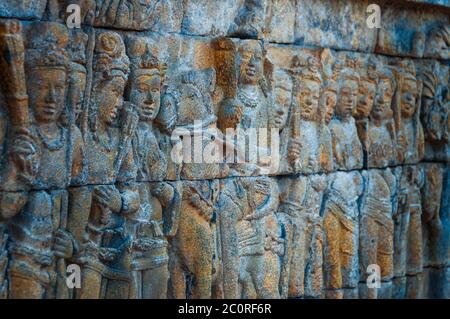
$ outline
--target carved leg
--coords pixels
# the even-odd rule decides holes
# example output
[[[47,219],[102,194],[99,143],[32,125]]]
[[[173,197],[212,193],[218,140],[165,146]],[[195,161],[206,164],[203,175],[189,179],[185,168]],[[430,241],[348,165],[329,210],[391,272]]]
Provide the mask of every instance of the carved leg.
[[[21,276],[10,274],[10,280],[9,299],[45,299],[45,289],[38,281],[28,278]]]
[[[169,275],[167,264],[165,264],[157,268],[142,271],[142,286],[141,290],[143,299],[167,299],[167,290]]]
[[[82,272],[81,281],[82,279],[80,295],[79,299],[97,299],[101,298],[100,293],[101,295],[102,281],[102,274],[97,271],[88,268],[84,268]]]
[[[325,287],[328,289],[342,289],[341,259],[340,252],[340,246],[339,235],[341,230],[341,226],[339,220],[332,214],[330,213],[325,215],[324,224],[326,243],[324,262],[325,273],[326,277],[325,282]]]
[[[378,235],[378,225],[376,221],[369,216],[365,215],[361,218],[360,245],[359,249],[360,263],[360,279],[362,283],[360,286],[361,288],[361,295],[369,299],[377,299],[377,288],[367,288],[367,276],[371,274],[371,273],[367,271],[369,265],[373,264],[377,264],[377,257]]]

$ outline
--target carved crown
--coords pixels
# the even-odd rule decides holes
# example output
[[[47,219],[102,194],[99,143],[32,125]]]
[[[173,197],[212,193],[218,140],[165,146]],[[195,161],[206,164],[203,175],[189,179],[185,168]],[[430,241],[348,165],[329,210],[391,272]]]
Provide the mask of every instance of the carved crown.
[[[109,31],[100,33],[97,37],[95,52],[95,57],[93,69],[96,73],[101,73],[103,78],[109,78],[119,76],[127,79],[128,77],[130,62],[125,52],[125,46],[123,41],[119,34]]]
[[[43,22],[35,26],[31,27],[27,35],[30,40],[27,44],[26,49],[25,62],[27,67],[32,69],[41,67],[54,68],[67,68],[69,60],[67,49],[66,50],[69,36],[67,28],[61,24],[48,22]]]
[[[134,37],[127,40],[127,53],[130,59],[132,69],[142,69],[151,70],[156,73],[160,73],[161,69],[160,62],[158,58],[152,51],[148,42],[143,38],[138,37]]]

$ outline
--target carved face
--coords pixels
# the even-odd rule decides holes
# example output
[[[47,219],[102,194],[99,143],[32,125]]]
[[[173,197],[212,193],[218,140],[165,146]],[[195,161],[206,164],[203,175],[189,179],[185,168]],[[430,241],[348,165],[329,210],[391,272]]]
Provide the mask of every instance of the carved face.
[[[53,68],[38,68],[33,70],[30,76],[31,79],[28,92],[29,94],[30,104],[33,109],[36,121],[41,123],[56,122],[59,118],[64,108],[66,85],[66,71],[61,69]]]
[[[132,79],[132,84],[130,97],[130,101],[135,105],[136,105],[139,113],[140,121],[153,121],[158,114],[160,107],[160,76],[157,74],[141,74]]]
[[[97,102],[99,106],[98,112],[98,116],[99,120],[107,125],[111,125],[115,123],[117,119],[118,115],[118,108],[123,104],[123,97],[122,99],[125,84],[125,80],[121,77],[115,77],[111,80],[106,82],[102,89],[98,94],[97,98]]]
[[[363,118],[367,118],[369,115],[372,109],[374,102],[375,95],[376,89],[374,84],[370,82],[366,81],[361,81],[359,88],[359,94],[357,106],[356,110],[357,116]]]
[[[317,82],[309,80],[301,80],[300,85],[299,92],[297,97],[300,109],[300,115],[302,119],[312,121],[317,120],[318,109],[320,94],[320,86]]]
[[[70,101],[72,109],[74,113],[75,119],[76,120],[78,119],[82,111],[82,107],[84,98],[86,83],[86,74],[82,72],[76,72],[70,84],[69,95]]]
[[[255,49],[257,50],[253,51],[248,50],[243,53],[241,57],[240,74],[240,82],[243,84],[250,84],[254,85],[257,84],[259,78],[260,78],[262,70],[262,54],[260,49]]]
[[[326,112],[325,115],[325,120],[326,124],[329,124],[331,120],[335,110],[337,100],[337,96],[335,92],[331,91],[325,91],[324,94],[324,98],[323,96],[325,107]]]
[[[286,88],[276,87],[274,91],[275,98],[272,113],[270,119],[273,123],[273,127],[278,128],[282,128],[286,125],[289,108],[291,104],[292,98],[291,91],[284,89]]]
[[[338,101],[336,109],[336,114],[339,118],[344,119],[351,117],[355,109],[357,101],[358,95],[358,85],[357,81],[348,79],[343,79],[339,92]]]
[[[411,79],[406,79],[401,89],[401,110],[402,116],[407,118],[413,116],[415,112],[416,107],[417,85],[416,81],[415,81]]]
[[[376,99],[374,103],[374,106],[371,113],[372,117],[376,119],[383,119],[389,116],[391,109],[391,104],[394,92],[393,93],[393,88],[390,81],[386,79],[383,79],[379,81],[377,90]]]

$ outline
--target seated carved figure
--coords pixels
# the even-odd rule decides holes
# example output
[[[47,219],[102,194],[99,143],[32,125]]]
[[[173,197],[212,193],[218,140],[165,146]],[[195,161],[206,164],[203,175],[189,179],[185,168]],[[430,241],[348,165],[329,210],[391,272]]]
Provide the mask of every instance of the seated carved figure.
[[[362,168],[363,164],[363,153],[361,143],[359,139],[353,115],[356,106],[359,84],[359,75],[351,68],[348,66],[339,71],[338,82],[338,100],[334,117],[331,121],[329,126],[332,136],[332,143],[334,160],[336,169],[346,170]]]
[[[357,287],[359,279],[358,270],[358,255],[359,213],[358,200],[362,192],[362,178],[359,172],[336,172],[332,177],[331,184],[326,192],[324,202],[323,221],[325,236],[324,261],[324,283],[327,298],[349,298],[357,296]]]

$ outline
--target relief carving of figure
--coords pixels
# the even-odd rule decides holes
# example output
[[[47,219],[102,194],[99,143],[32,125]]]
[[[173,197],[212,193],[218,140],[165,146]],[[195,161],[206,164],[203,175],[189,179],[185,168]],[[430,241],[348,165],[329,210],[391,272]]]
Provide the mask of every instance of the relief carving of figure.
[[[364,154],[364,163],[367,168],[368,157],[369,139],[368,135],[369,133],[369,118],[374,104],[377,86],[377,77],[375,73],[376,69],[376,61],[375,61],[369,57],[369,61],[359,61],[359,68],[360,82],[355,117],[358,135],[362,145]]]
[[[264,17],[265,13],[264,0],[245,0],[243,7],[239,10],[238,15],[234,20],[229,29],[230,36],[236,36],[246,38],[258,39],[262,37],[264,30]]]
[[[319,158],[320,154],[320,128],[321,124],[319,109],[319,102],[321,89],[322,79],[319,69],[319,61],[313,57],[307,57],[303,60],[299,57],[295,57],[292,63],[293,67],[294,77],[296,81],[294,106],[292,110],[291,125],[292,134],[290,137],[290,144],[288,157],[294,172],[312,173],[320,171],[320,162]]]
[[[24,117],[24,110],[19,110],[14,116],[23,116],[21,120],[28,135],[28,139],[23,139],[20,144],[23,149],[12,158],[16,165],[20,162],[20,171],[29,177],[33,177],[34,181],[30,188],[36,189],[14,193],[2,192],[2,218],[8,219],[9,239],[8,248],[10,259],[8,270],[10,298],[69,298],[69,292],[65,282],[66,271],[65,266],[66,261],[74,256],[79,251],[79,243],[68,229],[68,225],[76,212],[71,209],[68,203],[70,193],[65,189],[72,183],[76,184],[85,181],[85,163],[82,137],[80,131],[73,123],[64,120],[65,102],[69,64],[67,48],[68,32],[64,26],[53,23],[34,24],[28,31],[25,55],[25,68],[27,77],[22,79],[21,84],[15,83],[15,94],[25,85],[29,97],[15,102],[22,107],[30,107],[30,116]],[[36,153],[38,157],[31,158],[23,157],[24,151]],[[17,119],[11,119],[13,124],[19,124]],[[16,41],[15,50],[21,45]],[[28,120],[30,124],[26,129]]]
[[[421,75],[423,86],[422,95],[421,118],[424,130],[425,146],[425,159],[448,161],[450,158],[450,98],[450,89],[448,84],[445,80],[445,76],[440,76],[443,70],[437,62],[424,69]]]
[[[274,71],[273,80],[273,104],[269,111],[269,128],[277,128],[279,131],[280,147],[279,151],[280,155],[280,161],[279,172],[284,173],[288,172],[288,163],[286,160],[288,152],[288,145],[289,137],[291,134],[291,129],[288,124],[290,116],[290,110],[292,102],[292,98],[293,82],[291,77],[286,70],[278,69]]]
[[[353,298],[357,297],[357,288],[359,279],[358,268],[358,247],[359,225],[359,210],[358,201],[363,189],[363,179],[359,172],[338,172],[333,174],[332,179],[325,195],[323,207],[323,222],[325,235],[324,262],[324,284],[326,291],[326,297],[335,299],[346,298]]]
[[[396,196],[397,187],[395,177],[388,167],[385,171],[373,169],[363,172],[363,176],[365,181],[365,188],[360,209],[360,240],[359,255],[360,277],[360,298],[375,298],[380,297],[387,298],[391,298],[390,287],[394,273],[393,269],[394,237],[394,224],[392,218]],[[375,264],[380,266],[381,284],[387,286],[386,291],[375,288],[366,288],[367,277],[372,273],[369,266]]]
[[[412,60],[402,60],[394,70],[396,77],[397,88],[393,107],[397,138],[397,149],[398,163],[412,164],[416,163],[422,159],[424,155],[424,135],[422,125],[419,118],[420,114],[420,108],[421,104],[420,100],[422,89],[422,82],[417,80],[415,66]]]
[[[368,167],[381,168],[396,164],[396,138],[394,120],[393,122],[392,100],[395,90],[395,82],[394,75],[387,66],[377,71],[378,80],[376,90],[376,94],[370,114],[370,120],[368,133],[367,146]]]
[[[358,97],[359,83],[359,76],[355,71],[351,61],[347,61],[351,64],[339,70],[338,79],[338,99],[335,114],[329,125],[332,136],[333,158],[334,156],[335,169],[340,169],[345,170],[362,168],[363,164],[363,152],[361,143],[359,139],[353,114],[355,110]]]
[[[263,54],[261,44],[254,42],[245,42],[239,49],[236,66],[237,70],[232,69],[231,72],[237,72],[236,85],[236,90],[230,96],[226,96],[219,107],[218,124],[222,132],[226,132],[226,128],[232,128],[237,130],[238,139],[246,141],[245,144],[249,144],[249,136],[244,131],[250,129],[268,128],[269,123],[268,118],[269,111],[266,81],[263,74]],[[236,171],[235,175],[257,175],[261,170],[260,166],[271,165],[258,157],[257,163],[230,165],[230,169]],[[248,147],[241,149],[239,144],[236,149],[247,162],[251,162],[250,157]],[[256,145],[255,155],[257,153],[263,157],[268,153],[267,145]],[[260,138],[259,131],[256,138]]]
[[[422,213],[421,194],[420,190],[424,181],[423,170],[418,167],[409,165],[395,168],[395,173],[398,183],[398,206],[395,210],[393,215],[394,225],[394,276],[396,277],[394,289],[394,297],[399,298],[405,297],[414,298],[420,297],[421,293],[421,275],[423,268],[422,222]],[[409,277],[407,280],[405,276]]]
[[[132,142],[134,156],[137,167],[137,175],[140,204],[138,211],[127,215],[127,229],[132,238],[132,256],[131,267],[133,283],[133,297],[139,299],[166,299],[169,275],[168,266],[168,243],[165,235],[172,236],[179,212],[180,194],[173,185],[162,181],[166,178],[167,160],[160,148],[154,132],[153,123],[160,111],[160,93],[161,83],[160,62],[151,50],[150,44],[143,38],[134,37],[127,40],[127,52],[131,62],[131,70],[126,94],[129,100],[137,109],[139,116],[139,122]],[[162,182],[148,183],[157,180]]]
[[[130,277],[131,261],[130,249],[131,239],[126,227],[126,216],[135,213],[139,208],[139,193],[135,184],[136,168],[131,144],[139,118],[130,103],[123,103],[123,96],[129,73],[130,62],[125,52],[125,46],[121,37],[115,32],[106,31],[96,34],[96,42],[94,54],[93,81],[91,99],[89,105],[89,125],[84,137],[89,161],[89,184],[96,185],[90,187],[90,194],[85,203],[89,216],[86,228],[87,238],[84,245],[82,285],[79,298],[130,298],[133,288]]]
[[[243,198],[245,209],[241,211],[243,214],[237,218],[237,230],[239,261],[239,296],[244,299],[267,298],[275,298],[279,295],[278,288],[278,280],[274,280],[276,286],[271,285],[265,281],[269,279],[267,271],[277,278],[279,273],[278,269],[265,269],[265,266],[269,266],[267,256],[265,256],[266,237],[267,233],[265,224],[269,219],[276,218],[275,214],[278,206],[278,198],[275,192],[274,183],[267,177],[256,177],[258,178],[244,180],[244,185],[246,198]]]

